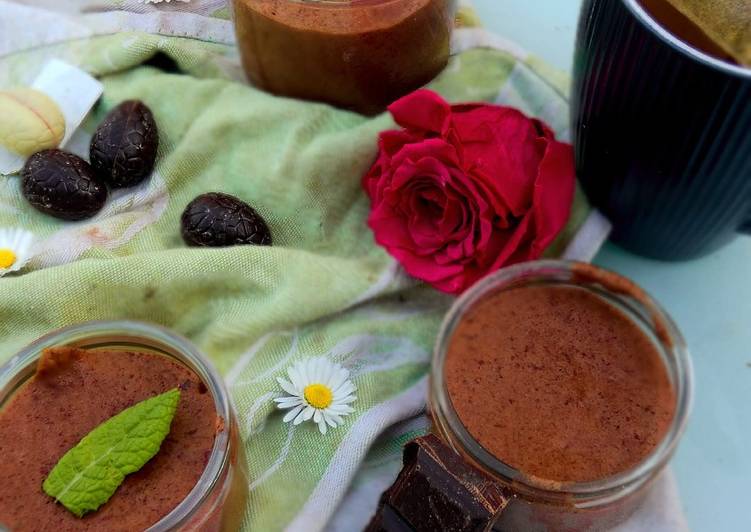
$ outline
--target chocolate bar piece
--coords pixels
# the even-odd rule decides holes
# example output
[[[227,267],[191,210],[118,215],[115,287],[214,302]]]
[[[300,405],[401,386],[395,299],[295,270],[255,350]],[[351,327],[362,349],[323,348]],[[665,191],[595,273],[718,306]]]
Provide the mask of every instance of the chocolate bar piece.
[[[507,490],[488,475],[472,466],[435,435],[431,434],[411,441],[405,447],[403,468],[394,484],[382,495],[377,512],[366,529],[366,532],[404,532],[408,531],[423,532],[470,532],[487,530],[494,517],[504,509],[509,499]]]
[[[379,505],[379,509],[371,521],[367,528],[367,532],[414,532],[415,529],[400,516],[392,507],[387,504]]]

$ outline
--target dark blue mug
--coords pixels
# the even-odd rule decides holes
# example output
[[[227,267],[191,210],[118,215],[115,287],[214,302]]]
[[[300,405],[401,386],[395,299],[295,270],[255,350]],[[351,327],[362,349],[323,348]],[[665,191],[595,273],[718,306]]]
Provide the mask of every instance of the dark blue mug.
[[[637,0],[584,0],[577,37],[572,96],[572,115],[577,173],[590,200],[613,222],[613,240],[624,248],[643,255],[666,260],[690,259],[710,252],[729,242],[739,232],[751,232],[751,70],[707,55],[676,37],[649,15]]]

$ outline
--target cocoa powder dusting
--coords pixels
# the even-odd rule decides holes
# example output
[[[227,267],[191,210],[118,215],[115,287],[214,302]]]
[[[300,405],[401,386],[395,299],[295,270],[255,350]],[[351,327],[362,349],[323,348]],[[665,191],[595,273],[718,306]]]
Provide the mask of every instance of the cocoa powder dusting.
[[[664,319],[658,315],[645,291],[632,281],[615,273],[600,269],[587,263],[577,263],[572,266],[573,282],[585,284],[599,284],[614,293],[630,297],[646,307],[651,314],[652,324],[656,335],[666,348],[671,348],[673,343],[668,326]]]
[[[625,315],[602,299],[581,288],[557,286],[529,286],[500,291],[482,298],[459,323],[450,341],[445,366],[445,376],[450,399],[460,419],[472,436],[495,457],[531,477],[560,482],[580,482],[600,479],[625,471],[642,461],[663,438],[674,416],[676,399],[666,368],[653,342]]]
[[[0,412],[0,521],[14,531],[47,530],[65,531],[88,530],[128,531],[145,529],[157,522],[183,500],[199,479],[205,467],[204,456],[213,449],[217,416],[211,394],[199,393],[203,384],[194,372],[171,359],[153,353],[55,348],[45,352],[38,364],[37,374],[22,386]],[[42,491],[42,483],[61,456],[93,429],[110,417],[139,402],[179,386],[182,394],[170,430],[157,455],[140,470],[128,476],[109,501],[97,511],[79,519]]]

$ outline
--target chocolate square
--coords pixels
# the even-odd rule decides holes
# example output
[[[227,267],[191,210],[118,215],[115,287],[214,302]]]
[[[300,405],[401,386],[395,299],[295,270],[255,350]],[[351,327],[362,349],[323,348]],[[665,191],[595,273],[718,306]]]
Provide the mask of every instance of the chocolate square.
[[[421,532],[443,531],[448,532],[466,532],[486,530],[494,516],[506,506],[509,496],[506,490],[496,481],[471,465],[435,435],[431,434],[411,441],[405,447],[403,468],[394,484],[381,497],[378,511],[366,530],[370,532],[400,532],[406,530]]]

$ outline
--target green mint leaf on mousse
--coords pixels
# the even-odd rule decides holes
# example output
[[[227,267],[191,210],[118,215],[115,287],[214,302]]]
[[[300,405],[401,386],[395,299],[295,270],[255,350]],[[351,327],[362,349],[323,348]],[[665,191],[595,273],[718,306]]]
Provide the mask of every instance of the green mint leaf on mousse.
[[[43,490],[79,517],[98,508],[109,500],[128,474],[138,471],[159,451],[162,442],[169,432],[180,396],[178,388],[140,402],[112,417],[94,429],[60,459],[43,483]]]

